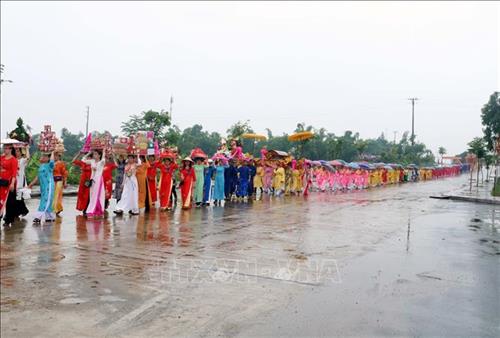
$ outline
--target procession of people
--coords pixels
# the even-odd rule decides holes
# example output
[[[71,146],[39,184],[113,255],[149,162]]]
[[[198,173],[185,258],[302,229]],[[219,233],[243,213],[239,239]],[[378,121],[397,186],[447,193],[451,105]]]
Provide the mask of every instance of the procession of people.
[[[239,140],[222,141],[216,153],[209,157],[201,148],[194,148],[188,156],[181,158],[176,147],[168,146],[160,148],[152,133],[148,132],[134,137],[124,137],[114,140],[108,135],[89,135],[80,153],[76,154],[70,164],[80,169],[76,209],[88,218],[103,218],[107,213],[111,199],[116,199],[113,214],[135,216],[143,212],[150,212],[156,209],[166,212],[172,211],[177,206],[187,210],[193,207],[223,206],[227,203],[258,201],[266,197],[279,198],[283,196],[306,196],[312,192],[327,193],[341,193],[409,182],[423,181],[458,175],[469,170],[468,164],[427,167],[408,165],[378,163],[313,160],[302,158],[296,159],[288,153],[262,148],[260,159],[244,153]],[[32,187],[38,183],[40,187],[39,207],[33,214],[35,224],[54,221],[64,210],[64,190],[67,186],[68,166],[61,158],[65,150],[61,140],[46,125],[38,146],[40,152],[38,174],[31,182],[27,182],[25,170],[29,160],[29,141],[26,135],[19,137],[13,131],[8,139],[2,140],[3,152],[0,158],[0,214],[6,225],[29,213],[24,201],[30,197]]]

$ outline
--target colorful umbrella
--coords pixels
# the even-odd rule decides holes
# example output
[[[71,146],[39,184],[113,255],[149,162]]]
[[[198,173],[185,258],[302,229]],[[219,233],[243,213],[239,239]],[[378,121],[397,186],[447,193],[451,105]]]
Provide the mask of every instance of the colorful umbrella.
[[[328,169],[330,171],[335,171],[335,170],[332,166],[331,164],[326,161],[322,160],[319,160],[320,164],[324,167]]]
[[[261,140],[265,140],[268,138],[264,135],[252,133],[246,133],[241,135],[242,138],[247,139]]]
[[[370,164],[366,163],[358,163],[359,167],[363,169],[371,169],[371,168]]]
[[[332,160],[334,161],[330,161],[330,164],[334,166],[344,166],[344,163],[343,163],[338,160]]]
[[[314,133],[310,131],[305,131],[296,133],[293,134],[288,136],[288,140],[292,142],[308,140],[314,136]]]

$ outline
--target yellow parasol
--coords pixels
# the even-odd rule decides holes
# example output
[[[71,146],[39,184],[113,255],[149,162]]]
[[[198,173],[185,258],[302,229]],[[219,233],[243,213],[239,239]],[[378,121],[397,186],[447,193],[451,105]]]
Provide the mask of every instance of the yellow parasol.
[[[302,141],[307,140],[313,137],[314,135],[314,133],[310,131],[302,131],[304,132],[299,132],[288,136],[288,140],[293,142],[298,141]]]
[[[250,133],[246,133],[241,135],[241,137],[245,139],[263,140],[265,140],[268,138],[265,136],[260,134]]]

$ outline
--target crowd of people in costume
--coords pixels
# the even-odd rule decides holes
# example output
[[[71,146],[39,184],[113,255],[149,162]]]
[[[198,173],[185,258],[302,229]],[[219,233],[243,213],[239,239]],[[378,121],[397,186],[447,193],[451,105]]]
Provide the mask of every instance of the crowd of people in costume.
[[[286,195],[306,196],[311,192],[346,192],[408,182],[422,181],[458,175],[469,170],[469,166],[464,164],[430,167],[366,162],[348,163],[341,160],[325,161],[312,161],[304,158],[296,159],[286,153],[273,150],[261,149],[259,159],[245,154],[238,140],[232,139],[228,148],[223,140],[216,153],[209,157],[199,148],[192,149],[190,156],[181,158],[175,147],[158,148],[156,143],[154,151],[141,153],[130,138],[126,141],[127,147],[120,150],[104,142],[87,142],[81,152],[74,157],[71,164],[79,168],[81,173],[77,196],[76,209],[89,218],[102,218],[110,207],[112,198],[117,201],[113,210],[114,214],[132,216],[158,208],[162,211],[171,211],[177,206],[187,209],[194,207],[221,206],[228,202],[247,202],[269,196],[276,198]],[[30,198],[31,188],[36,184],[40,184],[40,197],[38,209],[34,214],[34,223],[51,222],[63,211],[63,192],[67,185],[68,165],[62,159],[63,146],[59,140],[54,140],[49,127],[45,141],[41,141],[38,174],[30,183],[26,181],[25,169],[30,158],[27,143],[13,139],[3,143],[3,153],[0,158],[0,213],[6,224],[10,224],[17,218],[28,214],[24,199]]]

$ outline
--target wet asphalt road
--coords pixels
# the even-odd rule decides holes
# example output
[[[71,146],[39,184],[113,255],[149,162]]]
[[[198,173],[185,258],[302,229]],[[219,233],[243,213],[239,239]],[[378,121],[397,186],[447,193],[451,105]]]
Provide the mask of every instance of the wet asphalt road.
[[[173,214],[156,212],[135,217],[109,217],[103,221],[88,221],[73,212],[75,198],[66,198],[64,216],[54,224],[34,228],[29,219],[1,233],[1,337],[22,336],[262,336],[345,336],[402,335],[407,336],[450,335],[473,336],[500,336],[500,256],[498,206],[429,199],[427,196],[455,190],[466,184],[466,177],[461,177],[337,195],[314,193],[309,198],[289,197],[186,211],[176,210]]]

